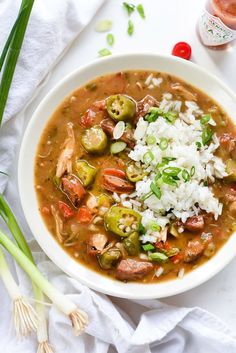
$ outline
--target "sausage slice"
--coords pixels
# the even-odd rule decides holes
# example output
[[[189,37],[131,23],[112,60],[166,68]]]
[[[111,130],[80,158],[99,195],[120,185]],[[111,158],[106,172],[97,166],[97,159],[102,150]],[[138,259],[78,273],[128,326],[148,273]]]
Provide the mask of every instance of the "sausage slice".
[[[143,278],[145,276],[153,270],[154,268],[153,264],[149,262],[144,262],[138,261],[131,259],[123,259],[119,264],[116,271],[116,278],[120,280],[134,280]]]
[[[189,241],[187,246],[184,252],[184,262],[190,262],[194,261],[201,256],[204,250],[204,246],[200,241],[196,239],[197,240],[193,240]]]

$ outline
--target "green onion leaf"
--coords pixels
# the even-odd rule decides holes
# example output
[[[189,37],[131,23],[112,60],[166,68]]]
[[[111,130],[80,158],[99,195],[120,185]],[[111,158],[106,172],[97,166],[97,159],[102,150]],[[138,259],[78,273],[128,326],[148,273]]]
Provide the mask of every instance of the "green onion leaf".
[[[197,150],[200,150],[201,146],[202,146],[201,143],[202,142],[197,142],[195,143],[197,147]]]
[[[140,198],[142,199],[140,200],[144,201],[149,198],[149,197],[153,195],[153,192],[151,191]]]
[[[123,1],[123,6],[127,12],[128,16],[129,16],[133,13],[135,9],[135,5],[130,3],[124,2]]]
[[[149,260],[158,262],[162,263],[167,261],[168,260],[168,256],[167,256],[164,254],[160,252],[156,252],[154,253],[150,253],[149,256]]]
[[[129,19],[128,24],[127,32],[129,36],[132,36],[134,31],[134,26],[132,21],[130,20]]]
[[[180,173],[181,169],[182,168],[174,167],[168,167],[163,170],[163,174],[165,174],[171,176],[176,176]]]
[[[177,113],[175,112],[169,111],[171,112],[165,112],[159,108],[157,107],[151,107],[149,110],[149,111],[144,118],[146,120],[150,123],[151,122],[155,122],[159,116],[160,116],[167,120],[167,122],[171,123],[172,124],[174,123],[177,117]]]
[[[160,140],[159,147],[162,151],[163,149],[163,151],[167,149],[168,145],[168,140],[165,138],[161,138]]]
[[[148,225],[149,229],[151,229],[153,231],[157,231],[158,233],[161,229],[161,227],[155,222],[154,221],[150,222],[150,224]]]
[[[138,230],[140,234],[144,234],[145,232],[145,228],[142,223],[139,223],[139,229]]]
[[[113,143],[112,143],[110,147],[110,150],[111,154],[116,154],[122,152],[127,146],[128,145],[124,142],[122,141],[118,141]]]
[[[108,33],[106,37],[107,41],[107,42],[109,46],[113,46],[115,39],[114,40],[114,35],[110,33],[109,34]]]
[[[145,19],[145,14],[144,9],[142,4],[138,4],[140,5],[137,5],[137,10],[141,18]]]
[[[142,245],[143,250],[146,251],[151,251],[155,249],[155,247],[151,244],[144,244],[146,245]]]
[[[174,176],[164,174],[162,177],[162,181],[166,184],[173,186],[177,186],[178,185],[176,181]]]
[[[200,123],[203,125],[207,124],[210,120],[211,119],[211,115],[209,114],[205,115],[204,114],[200,120]]]
[[[185,169],[183,169],[182,172],[182,177],[185,182],[189,181],[190,180],[190,176],[189,172]]]
[[[113,24],[111,20],[102,20],[98,22],[97,22],[95,26],[95,30],[98,32],[106,32],[111,30],[112,26],[112,24]]]
[[[152,160],[153,162],[154,158],[154,155],[150,150],[146,152],[143,157],[143,162],[146,164],[150,164]]]
[[[98,53],[100,57],[102,57],[107,56],[112,54],[110,50],[106,48],[104,48],[100,50],[99,51]]]
[[[211,140],[214,133],[208,126],[206,127],[202,130],[202,134],[201,136],[202,140],[202,144],[205,145],[207,145]]]
[[[15,70],[17,62],[21,49],[30,15],[35,0],[31,0],[25,1],[23,0],[20,9],[18,17],[15,23],[4,47],[1,57],[1,66],[5,60],[5,65],[2,74],[0,86],[0,126],[2,121],[2,120],[8,96],[11,84]],[[14,30],[14,35],[12,34]]]
[[[153,182],[152,182],[150,186],[151,191],[153,192],[158,199],[160,199],[162,194],[159,186],[157,185]]]
[[[192,177],[195,173],[195,166],[192,166],[190,170],[190,176]]]
[[[148,145],[152,145],[156,143],[156,139],[154,135],[150,135],[146,137],[146,142]]]

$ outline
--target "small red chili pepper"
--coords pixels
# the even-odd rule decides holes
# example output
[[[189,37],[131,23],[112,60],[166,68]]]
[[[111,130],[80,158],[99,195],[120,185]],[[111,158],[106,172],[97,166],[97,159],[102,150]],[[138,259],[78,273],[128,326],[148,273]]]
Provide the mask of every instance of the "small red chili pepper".
[[[191,56],[191,51],[192,53],[191,47],[188,43],[184,42],[179,42],[177,43],[176,43],[172,50],[172,55],[177,56],[184,59],[189,60]]]

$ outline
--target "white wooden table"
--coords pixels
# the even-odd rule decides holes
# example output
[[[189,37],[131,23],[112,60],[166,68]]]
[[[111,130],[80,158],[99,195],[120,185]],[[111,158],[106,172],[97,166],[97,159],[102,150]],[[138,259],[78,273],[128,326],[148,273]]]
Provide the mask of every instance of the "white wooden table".
[[[225,82],[236,92],[236,47],[232,47],[226,51],[211,51],[201,46],[197,39],[195,31],[197,18],[204,5],[205,0],[142,0],[146,14],[146,20],[142,20],[136,13],[132,18],[136,30],[131,38],[126,35],[127,23],[127,18],[121,6],[122,0],[107,0],[89,26],[84,30],[52,72],[46,84],[38,96],[31,104],[27,110],[28,120],[36,106],[49,90],[64,76],[76,68],[97,58],[97,51],[106,46],[106,34],[94,32],[94,23],[98,20],[107,18],[112,19],[114,24],[112,31],[115,37],[115,46],[111,49],[113,53],[135,52],[170,53],[174,43],[185,40],[191,44],[193,52],[193,61],[205,67],[210,71],[222,77]],[[200,306],[219,316],[223,320],[234,330],[236,329],[236,258],[222,272],[206,283],[184,294],[168,298],[164,301],[175,305],[186,306]],[[16,176],[13,172],[8,195],[17,184]],[[122,305],[126,305],[126,310],[132,310],[132,305],[123,304],[120,299],[114,299]],[[137,3],[142,2],[133,0],[129,2]]]

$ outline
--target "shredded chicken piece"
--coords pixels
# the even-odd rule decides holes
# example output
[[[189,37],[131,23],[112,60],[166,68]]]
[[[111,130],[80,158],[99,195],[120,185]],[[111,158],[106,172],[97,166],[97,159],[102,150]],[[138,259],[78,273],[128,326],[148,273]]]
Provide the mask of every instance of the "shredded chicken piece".
[[[51,211],[55,221],[56,229],[56,235],[60,243],[63,243],[64,240],[63,235],[65,235],[65,233],[63,231],[63,222],[61,218],[60,217],[59,213],[53,205],[51,205]]]
[[[194,101],[198,100],[197,99],[196,95],[191,92],[186,88],[182,86],[182,85],[178,83],[175,83],[171,85],[171,88],[181,95],[187,100]]]
[[[66,172],[70,174],[72,171],[72,157],[74,152],[75,144],[75,138],[73,128],[73,123],[69,122],[67,125],[67,132],[68,136],[64,143],[62,147],[62,151],[58,159],[57,167],[56,172],[56,176],[59,178]]]

